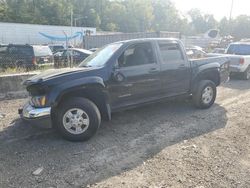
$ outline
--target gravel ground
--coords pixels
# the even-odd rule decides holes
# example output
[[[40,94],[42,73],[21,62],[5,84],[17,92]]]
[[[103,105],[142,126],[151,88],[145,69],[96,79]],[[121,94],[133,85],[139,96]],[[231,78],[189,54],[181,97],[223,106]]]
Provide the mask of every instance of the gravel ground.
[[[96,136],[88,142],[82,143],[73,143],[63,140],[59,136],[49,129],[34,126],[24,123],[18,119],[17,110],[26,100],[18,100],[0,101],[0,187],[112,187],[194,187],[198,188],[215,187],[250,187],[250,82],[245,81],[233,80],[219,88],[216,104],[208,110],[197,110],[188,102],[176,101],[151,105],[136,109],[114,114],[112,122],[104,122]]]

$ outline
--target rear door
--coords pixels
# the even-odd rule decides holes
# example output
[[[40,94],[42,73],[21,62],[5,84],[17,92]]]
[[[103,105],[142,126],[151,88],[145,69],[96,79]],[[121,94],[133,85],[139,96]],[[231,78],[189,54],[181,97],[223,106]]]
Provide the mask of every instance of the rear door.
[[[163,93],[169,95],[167,96],[182,94],[187,93],[190,87],[191,73],[190,64],[185,55],[181,47],[177,42],[173,41],[159,41],[157,42],[158,46],[158,50],[161,64],[161,74],[160,74],[162,85]]]
[[[143,42],[141,43],[133,44],[126,49],[118,59],[115,68],[113,75],[116,81],[113,82],[110,86],[111,91],[110,92],[112,96],[113,102],[112,107],[120,107],[132,104],[134,104],[149,100],[159,94],[161,90],[160,73],[160,67],[156,60],[155,51],[153,47],[151,42]]]

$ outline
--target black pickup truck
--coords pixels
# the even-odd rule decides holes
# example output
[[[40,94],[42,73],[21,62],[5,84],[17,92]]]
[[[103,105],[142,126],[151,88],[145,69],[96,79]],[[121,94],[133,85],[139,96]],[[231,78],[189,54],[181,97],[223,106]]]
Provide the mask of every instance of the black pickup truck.
[[[199,108],[204,109],[208,108],[214,103],[216,96],[216,87],[223,81],[228,79],[228,71],[229,63],[227,58],[212,58],[190,61],[187,58],[185,50],[181,42],[176,39],[137,39],[110,44],[98,50],[82,62],[77,68],[73,68],[47,71],[39,75],[33,77],[24,82],[30,95],[29,102],[25,105],[23,109],[19,109],[19,113],[24,120],[40,122],[43,120],[49,120],[54,128],[65,138],[72,141],[83,141],[92,137],[98,129],[101,123],[101,119],[105,119],[110,120],[112,112],[121,110],[174,97],[192,97],[194,105]]]

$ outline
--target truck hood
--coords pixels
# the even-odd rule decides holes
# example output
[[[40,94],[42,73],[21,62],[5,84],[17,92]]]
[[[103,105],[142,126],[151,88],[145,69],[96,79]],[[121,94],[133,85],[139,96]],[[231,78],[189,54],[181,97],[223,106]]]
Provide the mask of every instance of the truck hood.
[[[59,79],[63,82],[64,79],[70,75],[78,75],[78,73],[89,72],[94,68],[64,68],[62,69],[53,69],[45,71],[41,73],[30,78],[23,83],[26,87],[27,86],[40,83],[47,81],[53,80],[57,80]],[[73,79],[76,76],[72,76]]]

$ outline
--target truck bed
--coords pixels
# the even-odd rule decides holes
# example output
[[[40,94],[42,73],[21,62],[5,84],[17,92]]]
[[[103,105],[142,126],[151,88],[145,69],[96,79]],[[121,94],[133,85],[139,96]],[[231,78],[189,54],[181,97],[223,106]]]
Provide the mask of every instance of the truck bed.
[[[221,83],[226,82],[229,80],[229,72],[230,58],[225,56],[220,56],[222,57],[214,57],[204,58],[200,59],[190,60],[191,64],[194,68],[199,66],[208,64],[213,63],[218,63],[220,66],[220,75]]]

